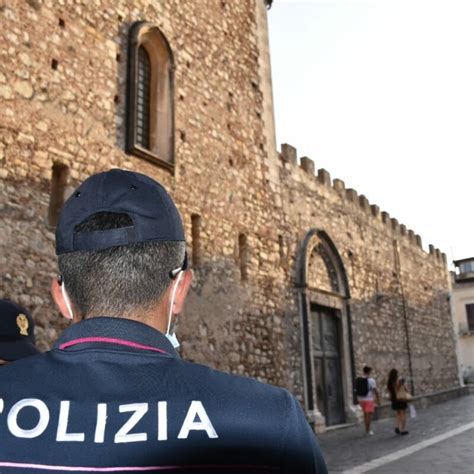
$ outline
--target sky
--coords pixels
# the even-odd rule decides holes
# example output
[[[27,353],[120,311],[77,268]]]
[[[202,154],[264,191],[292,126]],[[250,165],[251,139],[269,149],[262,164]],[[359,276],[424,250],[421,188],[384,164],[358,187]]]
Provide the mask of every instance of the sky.
[[[446,254],[449,260],[474,257],[474,219],[472,215],[472,199],[474,186],[474,0],[275,0],[268,14],[277,143],[289,143],[297,148],[299,156],[308,156],[315,161],[316,168],[326,168],[333,178],[343,179],[347,188],[353,188],[421,236],[425,250],[432,244]]]

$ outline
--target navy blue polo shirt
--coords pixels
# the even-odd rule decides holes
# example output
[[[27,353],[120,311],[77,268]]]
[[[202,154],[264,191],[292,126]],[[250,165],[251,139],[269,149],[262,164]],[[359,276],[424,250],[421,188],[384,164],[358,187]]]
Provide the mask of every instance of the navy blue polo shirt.
[[[326,468],[317,442],[296,399],[287,391],[244,377],[227,374],[196,364],[181,360],[165,336],[147,325],[126,319],[102,317],[85,320],[68,328],[51,351],[0,367],[0,472],[107,472],[252,473],[269,472],[292,473],[327,473]]]

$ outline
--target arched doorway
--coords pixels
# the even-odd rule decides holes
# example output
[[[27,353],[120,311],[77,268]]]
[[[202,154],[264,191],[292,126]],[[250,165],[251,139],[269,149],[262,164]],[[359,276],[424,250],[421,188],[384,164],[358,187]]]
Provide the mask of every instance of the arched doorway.
[[[307,233],[302,244],[298,261],[297,286],[299,290],[302,331],[302,342],[305,385],[305,400],[308,417],[315,425],[318,431],[327,426],[341,424],[353,419],[354,411],[352,388],[352,381],[354,377],[354,365],[349,302],[350,294],[346,274],[342,260],[330,237],[323,230],[313,229]]]

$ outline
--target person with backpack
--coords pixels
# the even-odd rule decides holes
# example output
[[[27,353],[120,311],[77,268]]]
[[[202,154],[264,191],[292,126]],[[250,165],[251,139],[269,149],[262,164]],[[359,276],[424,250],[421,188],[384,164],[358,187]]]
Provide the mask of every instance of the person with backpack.
[[[358,402],[361,407],[364,414],[364,419],[365,431],[367,435],[374,435],[374,433],[371,429],[371,422],[372,416],[375,411],[375,404],[379,405],[380,403],[378,391],[377,391],[375,379],[370,376],[372,368],[368,366],[363,366],[363,376],[356,379],[356,387],[355,391],[357,396]]]

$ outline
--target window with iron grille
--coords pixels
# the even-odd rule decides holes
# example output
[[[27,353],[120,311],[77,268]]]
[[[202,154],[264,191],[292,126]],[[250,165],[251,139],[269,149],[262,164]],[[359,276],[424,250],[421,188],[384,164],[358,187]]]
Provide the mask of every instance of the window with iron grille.
[[[474,331],[474,304],[467,304],[465,305],[467,318],[468,328],[469,331]]]
[[[171,171],[174,170],[174,63],[172,51],[166,38],[157,26],[145,22],[137,22],[132,25],[129,35],[129,44],[127,90],[126,151],[130,154],[144,158]]]
[[[140,46],[138,50],[137,92],[136,105],[137,112],[136,125],[136,139],[138,144],[147,149],[150,149],[150,97],[151,75],[151,67],[149,55],[144,47]]]

